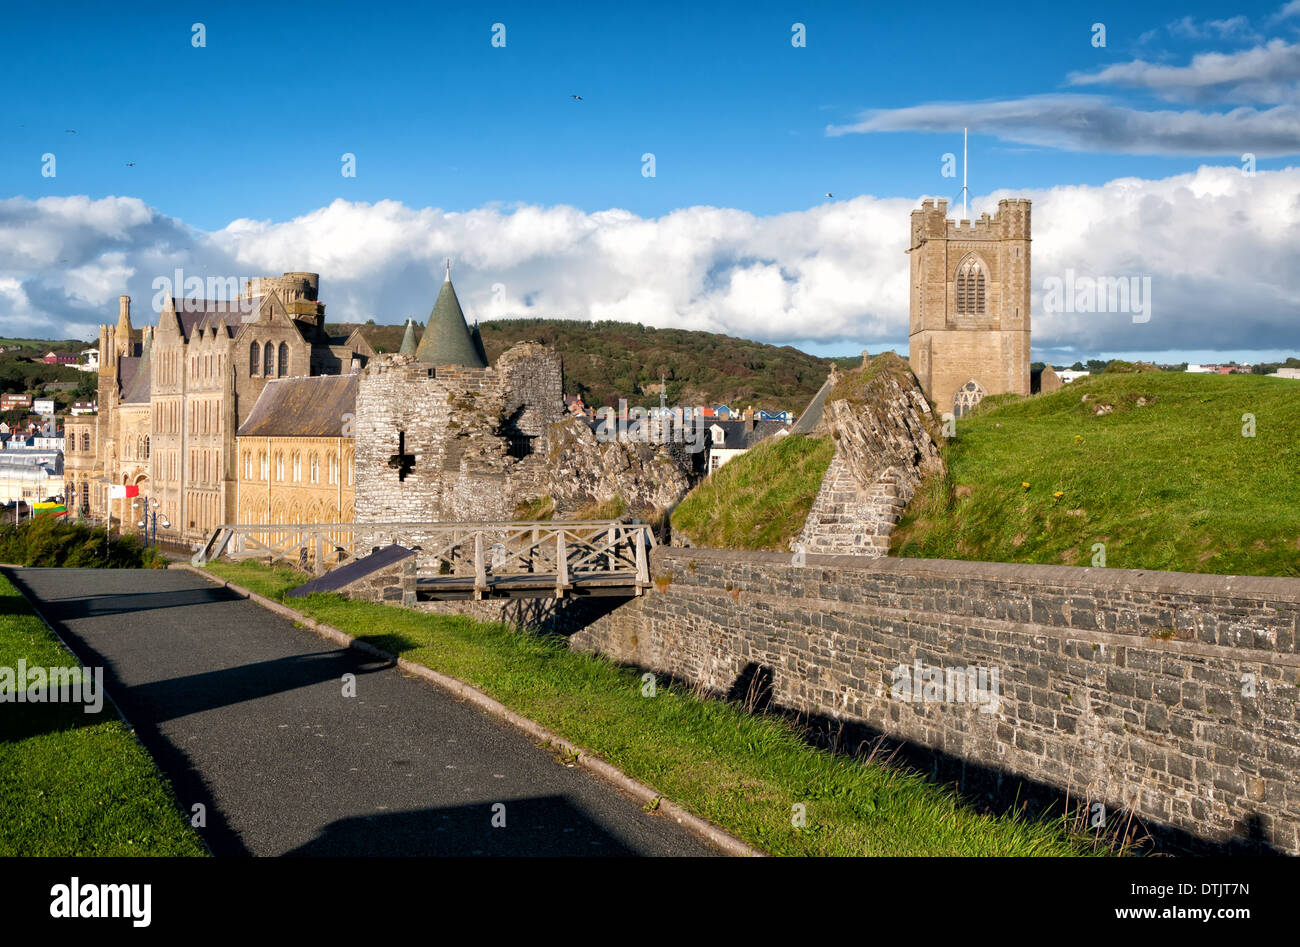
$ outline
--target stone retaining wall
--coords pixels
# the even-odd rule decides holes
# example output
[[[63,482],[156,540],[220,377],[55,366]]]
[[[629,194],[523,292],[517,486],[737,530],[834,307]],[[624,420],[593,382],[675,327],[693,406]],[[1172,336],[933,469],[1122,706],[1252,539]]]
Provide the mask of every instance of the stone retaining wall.
[[[573,613],[572,645],[727,693],[757,673],[769,682],[772,705],[866,728],[998,774],[1033,782],[1116,811],[1127,807],[1155,829],[1165,828],[1211,844],[1300,853],[1300,657],[1297,653],[1300,580],[964,562],[811,555],[797,568],[789,555],[657,547],[652,557],[656,589],[601,616]],[[937,687],[927,674],[970,668],[970,678],[951,674]],[[980,690],[979,668],[996,684],[996,701]],[[564,630],[563,612],[548,616],[551,629]],[[917,679],[916,700],[899,682]]]

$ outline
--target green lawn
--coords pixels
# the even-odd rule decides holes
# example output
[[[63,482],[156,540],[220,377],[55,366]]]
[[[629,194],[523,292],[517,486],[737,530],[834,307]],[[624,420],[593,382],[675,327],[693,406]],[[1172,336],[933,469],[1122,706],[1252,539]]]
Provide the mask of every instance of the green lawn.
[[[1068,855],[1094,851],[1092,839],[1067,833],[1064,821],[984,816],[958,803],[949,788],[933,785],[917,775],[832,754],[809,746],[791,724],[772,716],[751,715],[726,702],[702,699],[662,686],[655,697],[642,697],[640,674],[596,657],[571,651],[558,639],[522,633],[507,626],[343,599],[333,594],[290,600],[293,607],[387,651],[473,684],[505,705],[594,752],[633,777],[653,785],[671,799],[765,851],[785,855]],[[299,573],[246,562],[210,564],[210,572],[275,600],[304,580]],[[794,828],[791,816],[797,803],[806,807],[807,827]]]
[[[1095,544],[1105,544],[1105,566],[1207,573],[1296,576],[1300,568],[1300,382],[1249,375],[1224,376],[1157,372],[1091,376],[1049,395],[1021,399],[1002,395],[957,424],[957,436],[943,448],[950,474],[924,483],[894,533],[891,555],[958,559],[1081,565],[1092,565]],[[1242,436],[1247,414],[1254,416],[1254,437]],[[1094,414],[1097,404],[1113,406],[1110,414]]]
[[[789,541],[801,532],[835,449],[830,437],[793,436],[770,437],[711,474],[691,491],[671,514],[672,529],[689,537],[693,545],[714,548],[789,551]]]
[[[166,782],[148,756],[107,701],[99,713],[86,714],[81,704],[0,704],[0,856],[107,856],[140,855],[192,856],[205,854],[204,846],[183,817]],[[62,648],[13,585],[0,576],[0,667],[14,668],[22,658],[29,667],[78,667],[78,662]]]

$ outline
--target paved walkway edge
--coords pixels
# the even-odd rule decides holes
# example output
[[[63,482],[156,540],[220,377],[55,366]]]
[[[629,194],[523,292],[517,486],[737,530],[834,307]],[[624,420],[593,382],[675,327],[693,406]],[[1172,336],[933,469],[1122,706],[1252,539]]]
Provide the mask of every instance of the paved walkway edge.
[[[334,627],[187,563],[173,563],[167,568],[189,571],[213,583],[224,587],[272,612],[294,621],[338,645],[355,649],[393,663],[403,671],[437,685],[493,716],[498,717],[537,740],[561,750],[573,759],[575,763],[622,790],[644,805],[655,805],[655,810],[666,815],[688,830],[710,842],[729,855],[748,857],[767,857],[764,853],[668,799],[648,785],[629,776],[609,763],[532,720],[516,713],[470,684],[379,649]]]
[[[180,802],[173,782],[162,770],[154,756],[141,740],[137,731],[106,687],[102,689],[105,698],[112,707],[131,738],[149,761],[167,789],[175,808],[188,827],[192,814],[184,809]],[[58,632],[36,602],[32,600],[14,580],[13,571],[30,567],[5,563],[0,563],[0,573],[19,593],[56,641],[77,661],[82,671],[89,676],[91,672],[80,656]],[[208,856],[214,856],[211,847],[201,833],[193,832]]]

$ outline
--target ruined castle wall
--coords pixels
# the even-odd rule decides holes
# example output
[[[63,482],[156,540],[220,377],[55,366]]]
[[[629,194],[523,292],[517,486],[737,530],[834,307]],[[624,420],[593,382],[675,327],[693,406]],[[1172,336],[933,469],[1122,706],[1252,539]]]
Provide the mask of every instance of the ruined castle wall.
[[[490,368],[430,367],[409,356],[389,355],[373,359],[360,374],[354,423],[356,447],[355,515],[357,524],[503,521],[513,519],[517,503],[535,496],[545,475],[545,453],[521,451],[510,421],[516,414],[532,424],[562,409],[559,357],[539,345],[515,346]],[[428,538],[406,529],[396,538],[389,531],[357,529],[362,550],[388,536],[409,545],[431,546]],[[389,463],[398,452],[400,434],[406,456],[406,475]],[[425,550],[422,566],[432,565]]]

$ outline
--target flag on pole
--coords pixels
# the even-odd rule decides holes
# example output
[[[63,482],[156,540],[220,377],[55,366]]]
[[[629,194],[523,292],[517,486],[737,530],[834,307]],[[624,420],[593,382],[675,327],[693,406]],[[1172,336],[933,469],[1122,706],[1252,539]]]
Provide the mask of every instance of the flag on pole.
[[[54,502],[39,502],[34,504],[34,509],[37,514],[52,514],[56,516],[66,515],[67,509],[65,504]]]
[[[109,499],[122,499],[136,497],[140,494],[138,486],[124,485],[111,485],[109,493]]]

